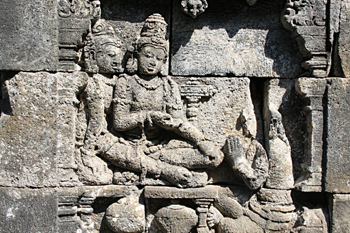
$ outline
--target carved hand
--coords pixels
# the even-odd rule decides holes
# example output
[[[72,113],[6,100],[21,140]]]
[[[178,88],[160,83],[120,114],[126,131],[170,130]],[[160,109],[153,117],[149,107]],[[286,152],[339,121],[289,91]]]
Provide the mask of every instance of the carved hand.
[[[229,159],[232,161],[234,167],[239,167],[240,165],[240,164],[244,163],[243,150],[243,149],[242,145],[238,136],[234,135],[229,135],[226,141],[227,143],[227,150]]]
[[[209,228],[212,228],[219,224],[223,217],[223,216],[215,207],[211,206],[208,212],[207,217],[207,224]]]
[[[181,125],[183,121],[182,120],[177,118],[173,118],[170,114],[158,111],[153,111],[149,113],[150,119],[155,123],[159,125],[164,128],[168,129],[177,128]]]

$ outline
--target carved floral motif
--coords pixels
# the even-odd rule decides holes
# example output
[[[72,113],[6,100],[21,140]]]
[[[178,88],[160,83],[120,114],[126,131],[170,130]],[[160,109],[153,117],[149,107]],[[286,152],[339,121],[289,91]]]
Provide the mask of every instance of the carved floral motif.
[[[100,0],[59,0],[58,3],[58,10],[59,16],[65,18],[73,16],[83,18],[90,17],[95,18],[99,18],[101,14],[100,4]]]

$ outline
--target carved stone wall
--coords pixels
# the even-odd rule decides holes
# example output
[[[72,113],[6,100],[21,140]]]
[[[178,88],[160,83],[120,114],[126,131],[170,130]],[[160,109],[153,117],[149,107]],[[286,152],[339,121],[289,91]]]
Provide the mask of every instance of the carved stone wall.
[[[55,0],[41,1],[0,1],[0,232],[6,232],[155,233],[303,232],[347,232],[349,228],[350,189],[349,114],[350,109],[349,74],[349,0],[271,0],[144,0]]]

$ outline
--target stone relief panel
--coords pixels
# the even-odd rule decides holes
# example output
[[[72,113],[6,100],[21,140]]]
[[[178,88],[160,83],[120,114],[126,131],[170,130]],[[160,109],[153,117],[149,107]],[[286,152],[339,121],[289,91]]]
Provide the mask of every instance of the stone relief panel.
[[[328,225],[322,182],[323,162],[323,135],[325,114],[335,114],[332,107],[325,112],[323,102],[328,87],[332,95],[343,86],[334,80],[332,85],[325,79],[295,78],[303,71],[300,67],[301,57],[293,47],[294,42],[279,23],[279,14],[284,5],[280,2],[250,1],[216,2],[204,1],[144,1],[136,10],[134,2],[60,0],[57,5],[60,27],[60,72],[54,74],[21,72],[2,84],[1,102],[8,99],[12,110],[10,115],[0,113],[1,132],[0,137],[2,175],[0,185],[22,187],[56,187],[53,196],[58,218],[56,227],[58,232],[196,232],[200,233],[227,232],[328,232]],[[300,26],[324,27],[324,18],[312,15],[307,7],[322,14],[322,10],[312,9],[318,4],[293,1],[286,4],[296,12],[283,18],[294,29]],[[328,67],[313,65],[309,70],[319,77]],[[338,190],[333,181],[334,173],[327,173],[328,187]],[[317,196],[320,200],[306,201],[306,193]],[[324,59],[328,55],[310,52],[315,57]],[[11,168],[16,160],[21,160],[21,166]],[[34,132],[30,126],[41,124]],[[12,146],[14,140],[21,143]],[[29,137],[33,132],[37,137]]]
[[[264,99],[257,102],[257,95],[251,94],[251,79],[244,77],[174,77],[167,75],[169,48],[167,29],[168,24],[161,14],[156,13],[147,17],[131,49],[127,49],[110,22],[102,19],[95,21],[85,40],[81,63],[87,73],[76,88],[75,111],[75,170],[79,180],[84,185],[93,185],[91,190],[82,195],[80,189],[73,188],[72,200],[67,204],[59,205],[62,211],[61,229],[65,229],[65,206],[70,206],[71,212],[69,221],[72,227],[89,232],[234,232],[249,226],[248,232],[276,231],[281,232],[298,232],[302,229],[326,231],[327,221],[320,207],[305,208],[296,205],[292,197],[294,182],[292,148],[283,123],[284,110],[281,106],[292,82],[275,79],[265,82]],[[119,187],[131,188],[130,192],[117,196],[105,194],[100,189],[113,193]],[[307,223],[307,218],[313,219],[318,225]],[[140,190],[135,185],[147,187]],[[264,122],[264,126],[258,126],[258,122]],[[264,106],[260,111],[256,106]]]
[[[219,166],[223,158],[223,154],[215,143],[211,140],[206,139],[205,135],[185,117],[179,88],[175,81],[167,76],[161,76],[168,54],[168,43],[166,39],[166,30],[167,24],[162,16],[158,14],[154,14],[147,18],[139,38],[135,44],[135,51],[136,63],[127,66],[127,72],[137,72],[132,75],[125,74],[108,78],[100,75],[93,75],[93,80],[87,84],[86,99],[89,115],[87,131],[82,153],[96,153],[113,165],[136,172],[140,172],[140,179],[146,178],[147,173],[156,177],[160,176],[171,183],[178,186],[196,186],[205,184],[195,184],[197,179],[191,179],[192,175],[188,169],[194,169]],[[124,57],[113,48],[106,56],[101,55],[101,61],[97,59],[102,51],[98,48],[100,44],[99,40],[106,41],[101,35],[107,36],[110,27],[102,20],[103,26],[98,20],[92,30],[91,36],[95,41],[95,54],[90,48],[85,50],[86,58],[92,53],[96,55],[96,64],[100,72],[121,72],[118,68],[109,70],[105,62],[112,65],[121,64],[120,61],[106,62],[110,60],[110,52],[115,52],[113,58]],[[112,47],[110,35],[106,46]],[[90,58],[86,61],[91,64],[92,60]],[[136,69],[130,66],[133,65],[137,65]],[[98,28],[106,32],[97,31]],[[108,122],[111,127],[108,131]],[[174,156],[175,152],[179,156]]]

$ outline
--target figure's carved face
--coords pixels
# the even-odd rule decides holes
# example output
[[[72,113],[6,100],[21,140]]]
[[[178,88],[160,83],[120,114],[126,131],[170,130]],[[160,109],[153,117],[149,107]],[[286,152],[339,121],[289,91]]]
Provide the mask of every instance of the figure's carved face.
[[[102,73],[119,73],[123,72],[122,63],[123,57],[123,53],[121,49],[115,45],[107,44],[108,45],[103,45],[101,50],[97,53],[96,59],[99,70]]]
[[[187,5],[188,11],[190,11],[195,17],[199,12],[200,14],[202,7],[203,9],[203,3],[199,0],[189,0]]]
[[[191,17],[196,18],[196,16],[204,12],[205,10],[208,6],[207,1],[203,0],[184,0],[181,2],[182,8],[183,6],[183,10],[187,15],[188,13]]]
[[[164,63],[166,56],[164,50],[160,48],[156,48],[151,46],[146,46],[141,49],[141,50],[138,57],[139,73],[139,74],[144,75],[157,75],[161,70],[162,66]]]

